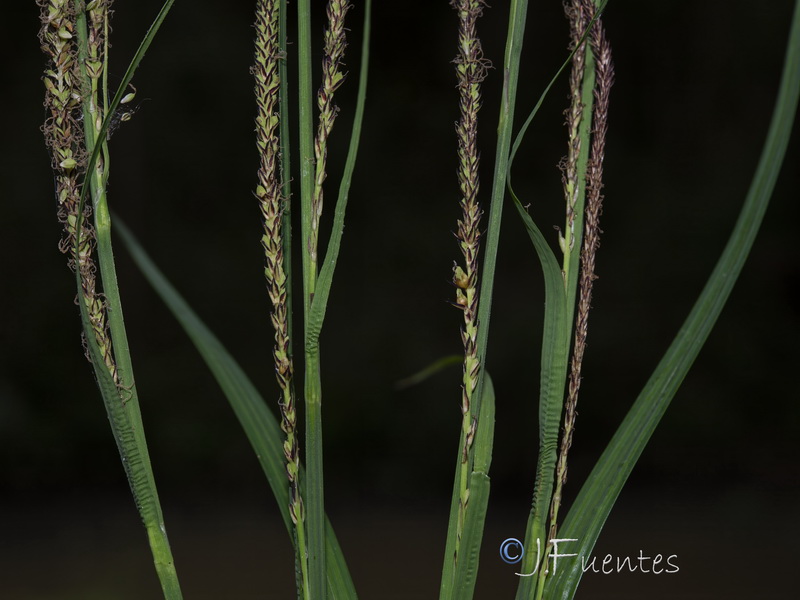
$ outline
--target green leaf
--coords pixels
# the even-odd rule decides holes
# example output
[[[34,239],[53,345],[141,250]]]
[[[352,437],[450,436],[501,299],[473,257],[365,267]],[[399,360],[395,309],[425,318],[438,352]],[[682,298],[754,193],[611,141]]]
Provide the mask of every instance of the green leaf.
[[[479,563],[479,557],[490,490],[490,480],[486,473],[473,471],[470,476],[469,483],[469,490],[470,494],[465,517],[458,562],[456,566],[453,598],[457,600],[469,600],[473,598]]]
[[[470,476],[469,490],[470,494],[466,511],[459,558],[455,573],[454,599],[469,600],[473,597],[477,576],[480,552],[488,504],[490,488],[489,470],[491,462],[495,420],[495,395],[492,381],[487,371],[484,378],[483,401],[479,420],[480,424],[476,433],[473,470]]]
[[[279,112],[280,168],[282,180],[281,192],[283,199],[283,210],[281,216],[281,235],[284,263],[287,316],[287,328],[289,332],[293,332],[293,298],[292,237],[291,166],[291,132],[288,67],[286,57],[288,53],[288,19],[287,0],[280,0],[279,11],[279,50],[283,58],[279,62]],[[293,336],[289,336],[288,357],[293,358]]]
[[[460,556],[462,560],[458,564],[454,563],[454,548],[447,547],[440,592],[440,599],[449,598],[467,600],[472,598],[478,570],[478,560],[489,496],[489,480],[488,475],[491,459],[494,435],[495,411],[495,395],[492,380],[487,370],[483,381],[485,400],[482,406],[473,447],[474,461],[473,465],[474,469],[470,475],[470,484],[480,486],[475,490],[470,489],[470,497],[465,514],[464,529],[462,535]],[[455,532],[458,517],[460,492],[458,486],[454,486],[450,512],[448,531]],[[456,462],[456,478],[461,470],[461,457],[460,452]]]
[[[566,294],[561,270],[552,251],[540,231],[512,191],[512,197],[539,258],[545,281],[545,308],[540,370],[539,409],[539,444],[536,477],[532,508],[526,530],[525,548],[535,547],[537,538],[545,545],[548,513],[553,488],[565,384],[567,372],[570,329],[567,313]],[[536,588],[537,576],[520,577],[517,599],[532,598]],[[536,553],[528,552],[521,564],[521,573],[532,573],[536,568]]]
[[[289,500],[288,487],[282,443],[283,435],[277,420],[245,373],[218,339],[199,318],[155,265],[127,227],[115,216],[118,232],[136,264],[181,325],[200,353],[232,407],[256,454],[277,502],[288,533],[293,529],[288,509]],[[332,598],[356,598],[356,592],[330,523],[326,518],[326,551],[328,570],[327,574],[329,593]],[[301,472],[301,485],[305,479]]]
[[[483,384],[483,392],[486,405],[481,407],[481,412],[479,416],[479,422],[485,426],[479,427],[475,436],[474,449],[475,457],[473,465],[473,471],[488,474],[491,462],[494,437],[495,415],[495,392],[492,379],[487,370]]]
[[[714,270],[685,322],[589,476],[558,533],[560,538],[577,538],[577,558],[560,561],[558,572],[545,583],[545,597],[549,599],[572,600],[582,575],[580,557],[589,557],[601,530],[624,484],[656,427],[707,338],[726,302],[748,256],[772,194],[785,154],[792,129],[800,95],[800,0],[795,7],[778,97],[766,141],[745,202],[729,240]]]
[[[503,67],[503,86],[498,124],[498,133],[487,229],[485,237],[484,257],[480,274],[481,284],[479,300],[477,349],[480,368],[478,386],[472,400],[472,410],[480,415],[482,380],[485,370],[493,294],[493,290],[506,181],[508,169],[519,75],[519,68],[527,15],[528,0],[512,0],[509,10],[509,19]]]

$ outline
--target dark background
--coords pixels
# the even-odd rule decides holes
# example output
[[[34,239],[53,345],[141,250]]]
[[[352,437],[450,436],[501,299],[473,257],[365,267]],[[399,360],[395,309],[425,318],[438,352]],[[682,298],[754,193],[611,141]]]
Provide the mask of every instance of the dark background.
[[[377,3],[365,129],[348,208],[347,227],[322,339],[325,429],[326,500],[362,598],[431,598],[437,593],[460,420],[458,370],[453,368],[410,390],[396,391],[393,383],[443,356],[460,352],[459,312],[452,308],[451,263],[459,254],[451,233],[458,218],[455,145],[455,15],[445,2]],[[773,106],[793,3],[708,1],[677,6],[620,0],[611,2],[605,18],[617,65],[607,152],[603,238],[567,498],[569,502],[687,314],[725,243],[752,176]],[[4,16],[2,191],[3,284],[0,373],[0,597],[26,599],[159,598],[157,580],[89,366],[82,355],[73,281],[56,246],[59,235],[49,163],[39,128],[43,117],[38,12],[33,2],[14,2]],[[795,134],[759,238],[726,309],[628,483],[597,545],[597,555],[676,554],[681,571],[674,575],[586,575],[578,598],[789,598],[798,495],[796,366],[800,284],[797,238],[798,143]],[[232,351],[269,401],[276,399],[258,214],[252,195],[257,159],[253,137],[251,2],[177,2],[135,78],[141,109],[112,138],[111,205],[134,230],[173,283]],[[292,552],[260,468],[224,398],[186,337],[117,244],[119,276],[149,445],[177,565],[187,598],[284,598],[292,595]],[[496,385],[498,406],[490,508],[477,598],[511,597],[517,578],[496,554],[500,540],[523,536],[535,469],[536,394],[543,296],[536,256],[511,206],[505,207],[488,362]],[[566,86],[562,78],[543,106],[515,163],[515,188],[545,233],[563,222],[558,161],[565,151]],[[523,118],[566,55],[567,28],[557,1],[530,5],[517,115]],[[481,128],[484,200],[490,186],[508,4],[497,0],[479,23],[485,54],[495,65],[485,84]],[[354,107],[362,10],[358,1],[350,16],[349,78],[337,98],[342,110],[331,140],[326,216],[330,219]],[[111,75],[119,78],[161,3],[117,1],[114,23]]]

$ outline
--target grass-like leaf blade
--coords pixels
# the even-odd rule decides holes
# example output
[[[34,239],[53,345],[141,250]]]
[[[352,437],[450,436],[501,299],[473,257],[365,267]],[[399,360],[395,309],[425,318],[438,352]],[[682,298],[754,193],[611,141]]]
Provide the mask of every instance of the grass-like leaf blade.
[[[283,435],[277,420],[250,380],[229,352],[201,320],[153,262],[131,232],[121,221],[116,217],[118,232],[136,264],[181,325],[200,353],[232,407],[256,454],[278,504],[284,522],[291,535],[292,525],[288,510],[288,484],[284,464],[285,460],[282,445]],[[326,543],[328,592],[332,598],[355,599],[357,594],[331,525],[326,518]],[[305,479],[301,472],[301,485]]]
[[[466,512],[459,556],[459,562],[456,566],[454,592],[453,597],[459,600],[469,600],[473,597],[478,571],[480,550],[482,541],[490,491],[490,480],[488,475],[491,462],[494,435],[495,415],[495,395],[492,381],[488,371],[483,380],[483,401],[479,418],[480,426],[476,432],[473,469],[471,473],[469,486],[470,494]]]
[[[475,458],[471,475],[471,482],[476,481],[483,488],[479,493],[479,498],[471,512],[469,503],[465,515],[465,532],[461,538],[466,552],[461,556],[466,557],[460,566],[455,564],[452,547],[446,547],[445,563],[440,589],[440,600],[455,598],[466,600],[472,598],[478,567],[478,554],[473,552],[474,548],[469,549],[465,540],[467,523],[470,522],[470,528],[480,525],[482,537],[483,524],[488,503],[489,482],[488,478],[494,435],[495,411],[495,395],[492,380],[487,370],[483,382],[483,393],[487,394],[487,406],[482,406],[479,420],[486,418],[486,427],[479,427],[476,434],[473,450]],[[459,489],[454,486],[449,517],[448,531],[455,531],[455,521],[458,517]],[[480,547],[481,538],[474,538],[474,530],[470,535],[470,545]],[[460,453],[457,458],[455,473],[457,477],[461,467]],[[486,476],[485,483],[480,476],[474,481],[472,478],[477,472]]]
[[[540,370],[539,403],[539,440],[537,466],[532,508],[526,529],[525,548],[536,547],[536,539],[541,540],[542,547],[546,544],[548,512],[553,489],[565,385],[568,363],[569,338],[571,329],[567,314],[566,294],[561,270],[553,253],[542,234],[520,202],[512,192],[514,202],[534,246],[542,268],[545,282],[545,305]],[[533,598],[538,577],[534,576],[521,577],[516,596],[518,600]],[[521,573],[534,573],[536,553],[528,551],[521,564]]]

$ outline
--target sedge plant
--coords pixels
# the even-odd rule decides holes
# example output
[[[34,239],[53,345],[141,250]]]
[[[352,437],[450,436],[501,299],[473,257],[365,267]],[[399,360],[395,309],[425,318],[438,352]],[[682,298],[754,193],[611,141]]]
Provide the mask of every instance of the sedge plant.
[[[456,153],[460,216],[455,227],[460,259],[453,264],[454,305],[463,312],[459,438],[439,596],[441,600],[473,598],[489,497],[495,403],[493,381],[486,370],[492,302],[504,203],[512,202],[538,257],[545,286],[540,384],[533,401],[539,408],[537,469],[529,475],[533,496],[516,599],[573,599],[583,574],[579,560],[561,561],[557,570],[547,559],[557,539],[575,539],[580,557],[590,553],[625,481],[720,314],[753,243],[782,163],[800,93],[800,0],[796,4],[777,103],[762,155],[735,229],[694,308],[565,515],[561,509],[575,424],[595,272],[603,198],[603,166],[614,72],[610,43],[601,19],[607,0],[570,0],[564,4],[570,32],[568,56],[518,131],[514,129],[517,95],[528,1],[511,0],[502,77],[503,83],[492,180],[483,193],[479,181],[478,119],[488,63],[479,40],[480,17],[488,7],[482,0],[453,0],[458,106]],[[263,227],[262,243],[272,337],[270,365],[278,386],[277,417],[230,354],[164,276],[124,224],[115,217],[115,227],[139,268],[188,334],[221,387],[259,459],[292,543],[298,596],[307,600],[358,597],[341,549],[325,512],[320,338],[344,230],[345,215],[365,111],[371,22],[371,1],[329,0],[326,5],[320,82],[313,83],[311,0],[298,0],[292,12],[284,0],[255,1],[255,136],[259,162],[253,190]],[[55,176],[58,217],[64,228],[61,246],[74,273],[85,348],[97,380],[132,493],[145,526],[165,599],[182,598],[147,450],[112,252],[108,185],[111,161],[107,140],[114,126],[129,114],[124,107],[135,92],[130,80],[174,2],[165,2],[116,90],[108,90],[110,1],[37,0],[41,8],[40,40],[48,61],[44,77],[47,118],[43,129]],[[554,248],[534,221],[539,198],[525,205],[512,188],[512,168],[525,135],[553,82],[568,68],[570,93],[566,114],[567,152],[561,164],[565,216]],[[336,92],[347,80],[344,64],[349,20],[356,11],[363,14],[361,57],[350,142],[327,236],[321,235],[327,188],[329,136],[336,135]],[[301,345],[293,344],[292,296],[300,293],[303,312]],[[290,104],[289,54],[295,52],[297,104]],[[293,200],[291,156],[297,147],[300,201]],[[410,382],[415,383],[454,360],[444,358]],[[292,253],[301,252],[302,273],[292,277]],[[300,234],[292,234],[291,214],[299,209]],[[295,18],[296,44],[289,40],[291,18]],[[304,424],[298,418],[298,404],[304,405]],[[294,381],[302,361],[303,383]],[[298,136],[293,139],[295,108]]]

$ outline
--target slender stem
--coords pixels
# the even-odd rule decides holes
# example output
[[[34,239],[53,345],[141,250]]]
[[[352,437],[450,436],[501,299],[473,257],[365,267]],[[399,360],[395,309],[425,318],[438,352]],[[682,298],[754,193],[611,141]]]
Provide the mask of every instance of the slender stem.
[[[517,92],[519,67],[524,35],[528,4],[528,0],[512,0],[503,69],[503,83],[496,150],[496,154],[491,193],[491,202],[486,237],[485,253],[482,269],[483,274],[479,300],[478,321],[481,325],[477,339],[478,354],[477,359],[480,365],[478,383],[472,403],[472,410],[476,413],[480,414],[480,395],[483,388],[483,372],[485,368],[495,272],[504,198]]]
[[[325,598],[326,588],[325,539],[325,523],[322,448],[321,383],[319,359],[319,347],[305,352],[306,374],[305,378],[306,436],[306,479],[305,484],[309,574],[309,598]]]
[[[581,134],[587,134],[591,121],[592,89],[585,96],[585,79],[593,79],[593,71],[591,63],[587,68],[587,57],[590,61],[592,57],[588,44],[582,42],[584,32],[589,20],[583,9],[582,0],[572,0],[570,4],[565,4],[565,11],[569,20],[572,47],[574,51],[570,75],[570,106],[567,112],[568,144],[568,154],[561,164],[563,185],[566,204],[566,221],[564,231],[559,233],[559,242],[563,255],[563,264],[562,269],[569,304],[574,304],[574,295],[570,296],[569,291],[574,293],[577,276],[574,267],[578,263],[574,259],[581,242],[582,214],[585,193],[584,176],[586,163],[588,134],[585,139]]]
[[[312,209],[312,200],[314,185],[314,150],[311,31],[310,0],[297,0],[298,22],[298,78],[299,100],[298,106],[299,124],[300,176],[301,204],[301,237],[302,249],[304,328],[307,330],[310,305],[316,281],[316,273],[313,269],[313,263],[310,250],[311,228],[313,214]]]
[[[313,307],[318,275],[318,245],[320,221],[323,205],[323,184],[326,178],[327,141],[339,109],[333,103],[334,94],[346,76],[339,70],[346,43],[344,20],[347,12],[351,6],[347,0],[329,0],[327,7],[327,21],[322,66],[322,83],[317,94],[317,105],[320,113],[316,137],[313,141],[313,158],[311,152],[309,132],[311,119],[310,76],[310,23],[309,6],[307,0],[298,3],[299,27],[300,62],[301,182],[304,259],[305,383],[307,463],[307,519],[311,597],[324,599],[326,590],[324,489],[323,481],[322,396],[318,334],[311,331],[310,318]]]
[[[288,351],[290,359],[293,355],[293,320],[292,299],[293,295],[292,242],[292,230],[291,173],[291,142],[290,109],[288,77],[287,26],[288,17],[287,0],[279,0],[279,36],[278,40],[279,48],[279,78],[282,84],[279,90],[279,108],[280,169],[282,186],[281,193],[283,201],[281,223],[281,234],[283,246],[284,266],[286,278],[286,297],[288,329],[290,333]]]
[[[315,255],[316,250],[311,245],[314,216],[313,200],[315,163],[313,129],[313,108],[310,11],[310,0],[298,0],[298,73],[300,134],[299,138],[300,160],[301,214],[305,356],[305,384],[306,478],[305,482],[306,498],[306,517],[309,578],[307,595],[314,600],[325,598],[326,588],[324,493],[321,416],[321,379],[319,369],[319,345],[309,348],[309,318],[317,277]]]

